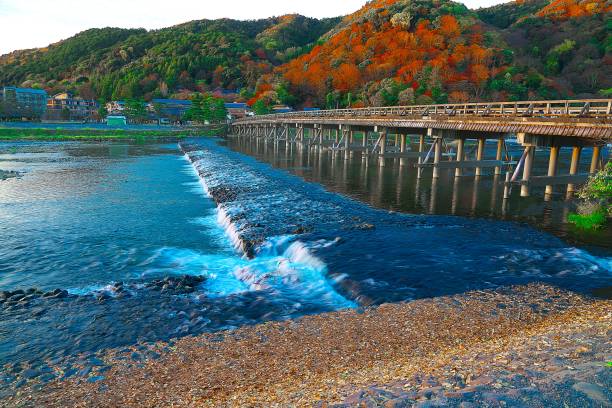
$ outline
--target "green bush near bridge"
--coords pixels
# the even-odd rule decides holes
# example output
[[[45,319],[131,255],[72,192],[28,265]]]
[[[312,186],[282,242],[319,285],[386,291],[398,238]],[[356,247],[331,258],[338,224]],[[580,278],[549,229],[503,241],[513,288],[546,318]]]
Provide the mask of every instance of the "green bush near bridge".
[[[578,196],[585,201],[579,206],[578,214],[571,214],[567,220],[581,229],[598,229],[604,226],[612,216],[612,162],[609,162],[603,170],[590,178],[588,182],[580,192]]]

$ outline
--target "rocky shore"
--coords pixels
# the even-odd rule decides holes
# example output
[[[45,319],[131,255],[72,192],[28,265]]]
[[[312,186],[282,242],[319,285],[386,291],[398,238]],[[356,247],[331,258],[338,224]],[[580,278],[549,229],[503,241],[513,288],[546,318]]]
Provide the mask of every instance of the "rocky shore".
[[[5,406],[161,406],[259,407],[288,406],[346,407],[521,406],[610,406],[610,393],[612,302],[605,300],[595,300],[548,286],[534,284],[489,291],[481,291],[458,295],[306,317],[295,321],[275,322],[236,330],[181,339],[171,344],[161,343],[148,345],[147,354],[156,358],[132,358],[130,350],[109,350],[102,359],[110,368],[103,373],[92,372],[88,377],[52,382],[39,389],[33,380],[1,403]]]

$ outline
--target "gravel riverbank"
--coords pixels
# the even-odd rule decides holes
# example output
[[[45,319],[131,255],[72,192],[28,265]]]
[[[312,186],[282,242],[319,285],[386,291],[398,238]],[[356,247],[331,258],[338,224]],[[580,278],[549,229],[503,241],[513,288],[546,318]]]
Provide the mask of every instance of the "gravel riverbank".
[[[489,406],[610,406],[612,301],[587,298],[548,286],[534,284],[396,304],[388,304],[372,309],[346,311],[306,317],[295,321],[278,322],[243,328],[233,331],[185,338],[172,343],[149,345],[154,358],[133,359],[129,350],[109,351],[103,359],[111,368],[103,373],[91,372],[90,377],[51,383],[36,392],[35,384],[19,388],[14,396],[2,402],[6,406],[196,406],[227,407],[318,406],[322,407]]]

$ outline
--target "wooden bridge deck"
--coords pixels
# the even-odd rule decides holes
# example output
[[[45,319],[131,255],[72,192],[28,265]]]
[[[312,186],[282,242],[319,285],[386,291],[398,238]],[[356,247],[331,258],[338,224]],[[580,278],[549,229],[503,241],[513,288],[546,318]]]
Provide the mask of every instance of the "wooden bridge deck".
[[[443,131],[480,132],[507,134],[525,133],[535,135],[573,137],[604,141],[612,141],[612,99],[595,99],[591,100],[509,102],[467,104],[425,105],[413,106],[330,110],[299,112],[294,112],[250,117],[236,121],[234,126],[249,125],[305,125],[369,127],[379,126],[389,128],[412,130],[412,133],[432,129]]]
[[[300,143],[304,146],[343,152],[348,160],[353,151],[361,151],[364,158],[376,154],[382,167],[387,160],[398,159],[405,165],[407,158],[417,158],[418,177],[422,177],[422,171],[429,167],[433,168],[433,179],[440,178],[440,169],[454,169],[456,177],[464,176],[464,169],[475,169],[475,177],[482,177],[485,169],[494,168],[494,175],[502,175],[502,169],[516,166],[514,170],[506,173],[504,198],[509,198],[511,184],[520,184],[522,196],[529,196],[531,185],[546,185],[546,195],[552,194],[554,185],[567,184],[568,195],[575,191],[575,185],[588,177],[578,172],[583,147],[592,147],[589,175],[603,167],[607,159],[605,145],[612,142],[612,99],[585,100],[507,102],[348,109],[296,112],[249,117],[235,121],[232,125],[233,133],[238,136],[261,138],[265,141]],[[544,177],[532,175],[536,147],[550,148],[548,172]],[[560,147],[572,147],[572,156],[569,174],[558,175],[558,157]],[[506,138],[515,138],[525,148],[521,159],[516,161],[507,154]],[[488,139],[497,139],[496,157],[485,158],[485,144]],[[406,147],[410,135],[419,136],[419,152],[409,152]],[[468,138],[478,140],[475,157],[465,151],[465,142]],[[360,133],[359,147],[354,143]]]

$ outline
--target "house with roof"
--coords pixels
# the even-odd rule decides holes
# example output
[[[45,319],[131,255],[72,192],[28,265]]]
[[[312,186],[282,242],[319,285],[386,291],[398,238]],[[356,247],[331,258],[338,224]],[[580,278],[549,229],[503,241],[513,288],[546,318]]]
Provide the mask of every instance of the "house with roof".
[[[106,103],[105,107],[109,115],[113,115],[115,114],[122,115],[126,108],[126,102],[124,101],[112,101],[107,103]]]
[[[287,113],[295,111],[290,107],[285,105],[274,105],[272,108],[272,113],[276,114],[283,113]]]
[[[232,119],[236,119],[243,118],[250,115],[251,110],[247,103],[232,102],[234,103],[225,103],[225,107],[228,113]]]
[[[162,117],[171,118],[176,120],[180,120],[184,115],[191,107],[193,103],[189,100],[169,99],[153,99],[149,105],[149,110],[156,113],[158,116]]]
[[[52,120],[87,120],[92,119],[97,116],[99,105],[95,100],[88,100],[80,97],[76,97],[70,92],[66,92],[62,93],[59,93],[48,99],[47,104],[47,109],[46,118]]]

